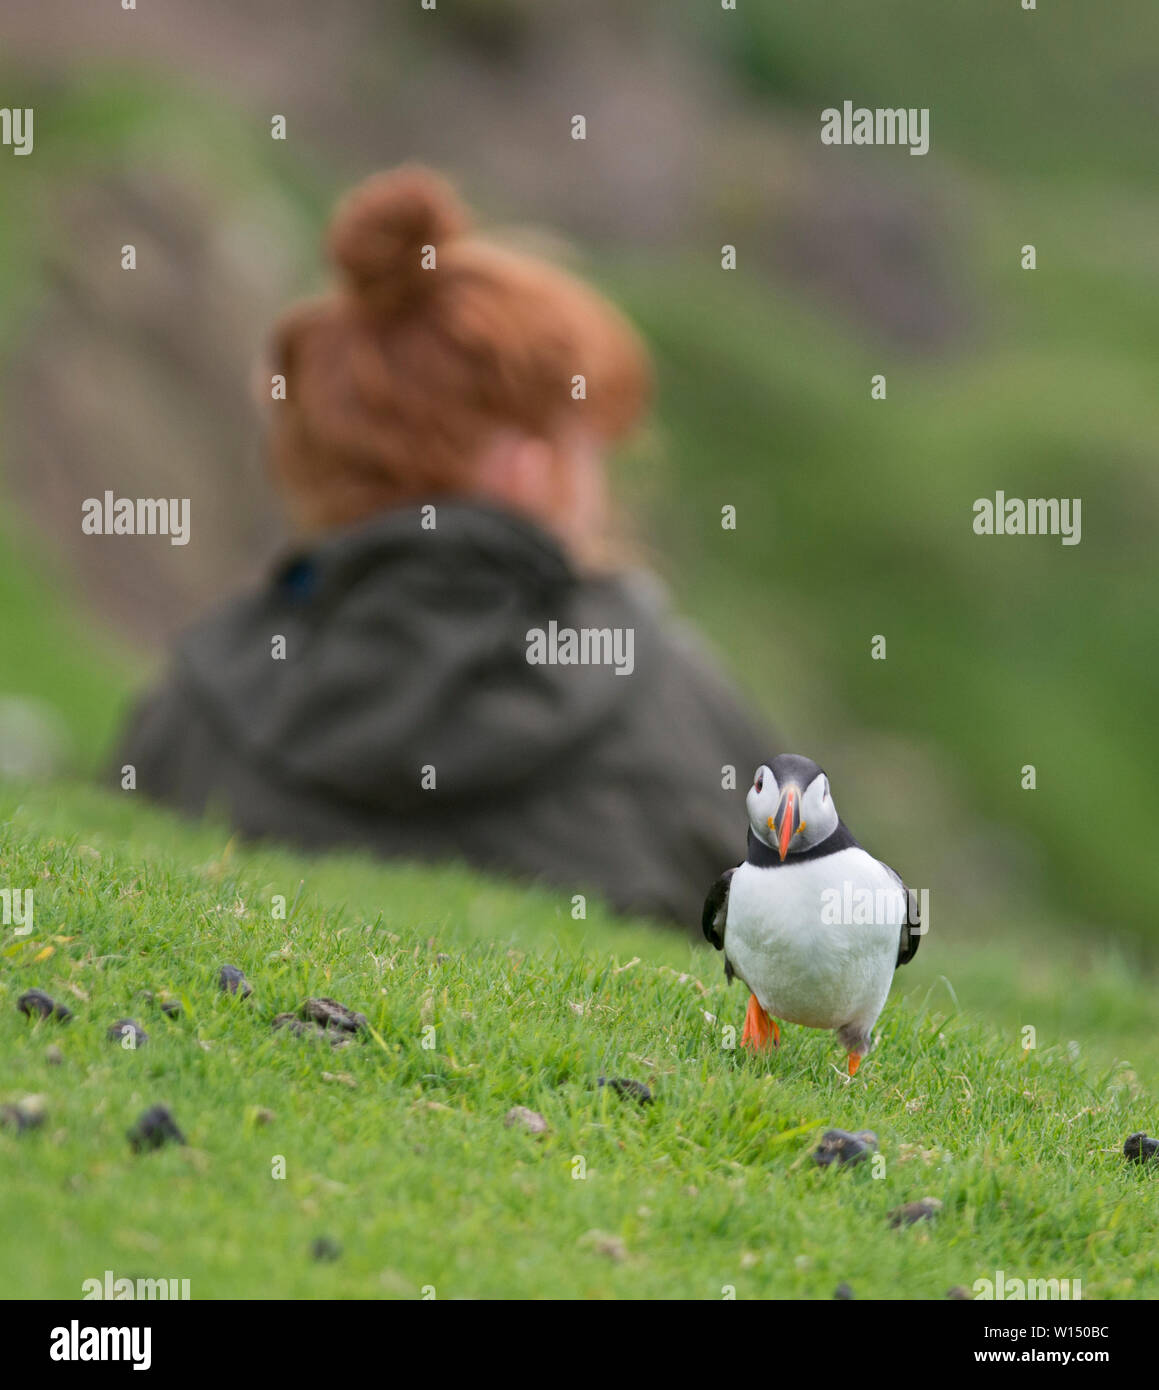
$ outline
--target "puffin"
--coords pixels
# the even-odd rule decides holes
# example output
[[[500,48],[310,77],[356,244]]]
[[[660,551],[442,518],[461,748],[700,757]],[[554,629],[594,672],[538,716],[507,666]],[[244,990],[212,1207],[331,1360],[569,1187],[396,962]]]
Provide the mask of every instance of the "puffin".
[[[860,845],[839,816],[825,771],[811,758],[784,753],[757,768],[746,801],[749,825],[745,861],[721,875],[708,893],[701,920],[705,938],[725,956],[725,980],[740,979],[750,992],[741,1045],[758,1050],[780,1046],[779,1020],[835,1032],[846,1052],[850,1079],[873,1044],[873,1028],[885,1004],[896,968],[914,959],[923,930],[915,898],[892,868],[876,859]]]

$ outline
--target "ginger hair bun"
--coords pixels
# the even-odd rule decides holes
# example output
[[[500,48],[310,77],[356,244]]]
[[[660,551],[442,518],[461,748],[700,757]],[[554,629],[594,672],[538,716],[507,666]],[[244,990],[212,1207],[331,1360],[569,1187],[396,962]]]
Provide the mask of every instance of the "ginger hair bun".
[[[352,190],[338,205],[328,230],[328,253],[351,295],[375,314],[389,315],[403,311],[423,298],[433,287],[436,273],[423,267],[424,246],[437,248],[467,231],[470,218],[450,183],[432,171],[414,164],[368,178]]]
[[[468,232],[469,216],[450,183],[434,172],[414,164],[368,178],[340,201],[329,226],[326,248],[340,280],[337,290],[293,307],[280,318],[274,333],[273,368],[285,377],[285,393],[272,417],[270,465],[300,524],[311,530],[350,524],[391,507],[453,495],[476,495],[478,459],[501,430],[552,443],[559,517],[571,514],[565,480],[565,433],[574,426],[605,445],[622,438],[643,414],[652,393],[649,353],[626,318],[593,287],[546,261]],[[576,377],[583,377],[586,395],[574,395]],[[425,255],[427,245],[435,247],[434,269]]]

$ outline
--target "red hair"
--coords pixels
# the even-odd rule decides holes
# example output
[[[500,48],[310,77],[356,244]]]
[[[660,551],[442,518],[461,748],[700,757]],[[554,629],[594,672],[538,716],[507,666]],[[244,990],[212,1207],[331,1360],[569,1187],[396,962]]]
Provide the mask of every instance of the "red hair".
[[[627,320],[595,290],[550,264],[469,235],[467,214],[448,182],[427,169],[410,165],[366,180],[340,202],[328,230],[327,250],[343,282],[333,295],[292,308],[274,330],[275,370],[286,376],[286,400],[275,405],[271,465],[301,521],[314,528],[345,524],[400,503],[469,490],[472,463],[496,432],[512,426],[536,438],[554,440],[576,423],[607,444],[623,436],[642,417],[651,393],[651,369],[646,350]],[[572,399],[572,379],[580,374],[586,379],[586,400]]]

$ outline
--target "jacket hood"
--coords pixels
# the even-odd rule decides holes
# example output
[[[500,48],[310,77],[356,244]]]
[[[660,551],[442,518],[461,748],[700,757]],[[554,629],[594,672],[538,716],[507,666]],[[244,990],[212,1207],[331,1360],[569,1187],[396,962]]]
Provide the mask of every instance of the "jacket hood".
[[[268,584],[193,630],[179,646],[175,677],[231,747],[282,779],[395,812],[429,806],[431,777],[442,800],[486,806],[512,788],[550,781],[596,734],[618,720],[628,702],[639,699],[660,659],[656,600],[621,578],[593,580],[576,575],[556,542],[526,520],[490,507],[442,500],[432,509],[401,508],[292,552],[277,566]],[[560,629],[633,629],[635,670],[621,677],[611,665],[530,664],[528,634],[554,624]]]

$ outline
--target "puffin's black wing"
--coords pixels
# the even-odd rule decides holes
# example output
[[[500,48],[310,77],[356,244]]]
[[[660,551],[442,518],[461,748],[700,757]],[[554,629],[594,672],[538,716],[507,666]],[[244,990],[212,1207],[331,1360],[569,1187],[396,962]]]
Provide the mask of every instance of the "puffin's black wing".
[[[886,865],[886,867],[906,895],[906,916],[901,927],[897,966],[908,964],[916,954],[923,934],[917,895],[911,892],[893,869]]]
[[[718,950],[723,950],[730,881],[736,869],[731,867],[714,883],[706,898],[702,914],[702,927],[705,938]]]

